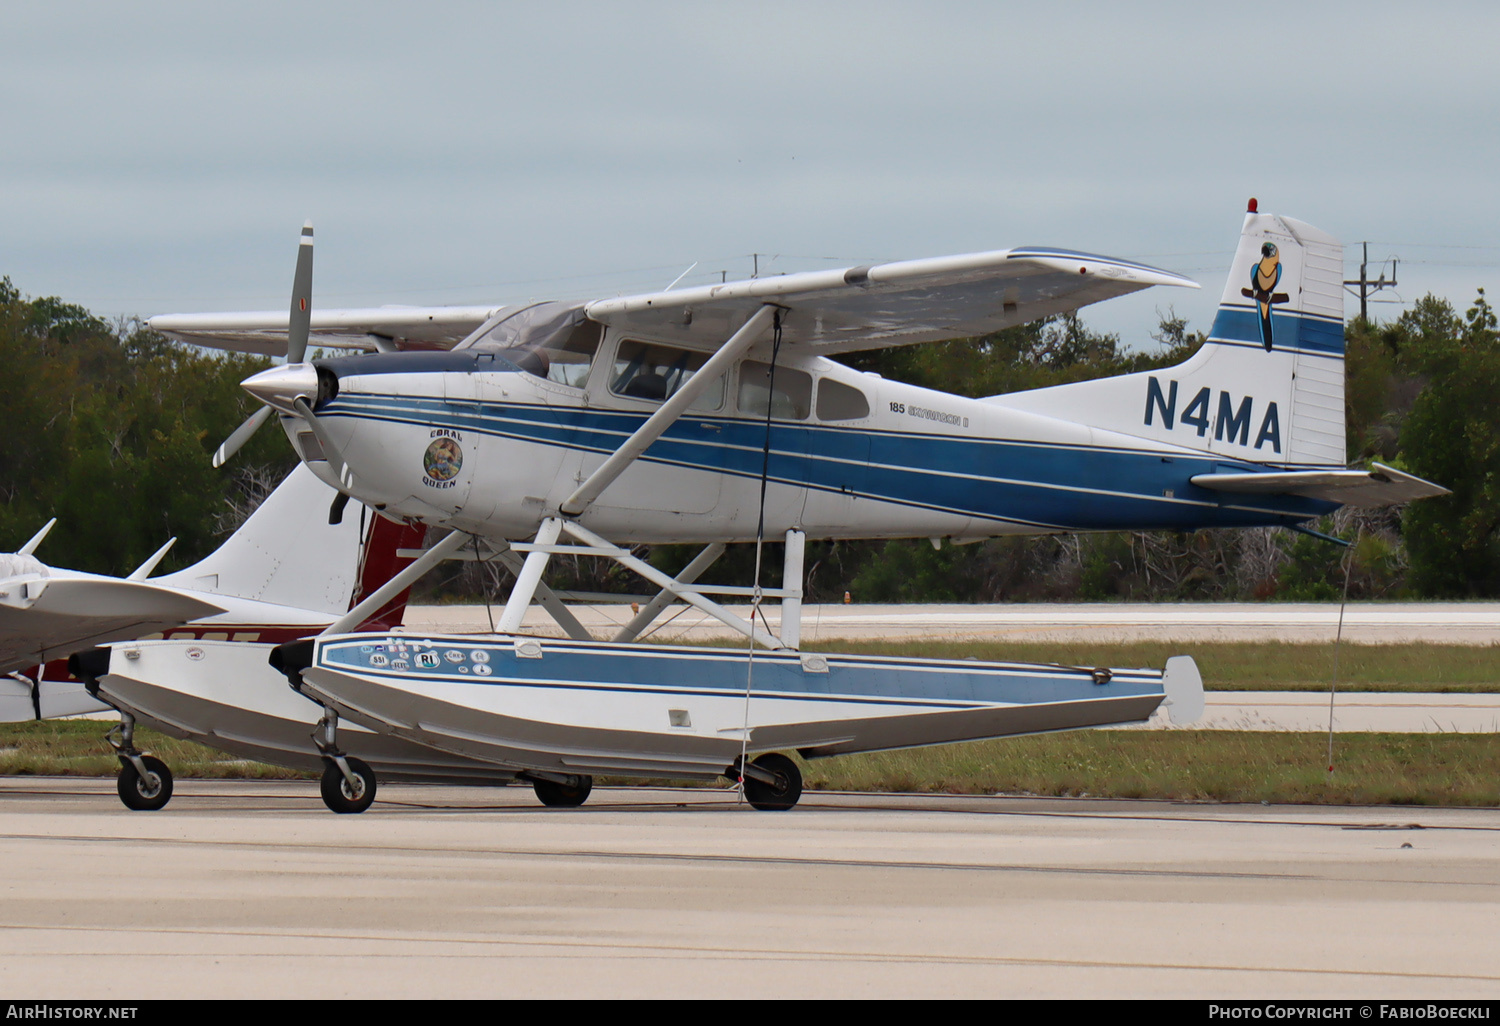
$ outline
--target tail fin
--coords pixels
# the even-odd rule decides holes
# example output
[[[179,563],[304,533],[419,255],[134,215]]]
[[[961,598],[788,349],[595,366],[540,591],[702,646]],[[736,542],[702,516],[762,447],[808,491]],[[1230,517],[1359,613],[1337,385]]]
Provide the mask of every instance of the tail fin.
[[[375,589],[410,561],[399,556],[399,549],[420,547],[424,529],[395,524],[360,508],[346,510],[339,524],[328,524],[329,509],[338,493],[317,479],[305,464],[299,464],[220,548],[195,565],[169,575],[152,579],[152,583],[318,611],[335,617],[347,611],[364,594]],[[405,593],[374,617],[382,628],[400,624],[405,610]]]
[[[1099,428],[1278,468],[1345,466],[1342,245],[1319,229],[1292,219],[1258,213],[1252,199],[1219,309],[1204,347],[1177,367],[993,397],[989,403],[1074,420]]]

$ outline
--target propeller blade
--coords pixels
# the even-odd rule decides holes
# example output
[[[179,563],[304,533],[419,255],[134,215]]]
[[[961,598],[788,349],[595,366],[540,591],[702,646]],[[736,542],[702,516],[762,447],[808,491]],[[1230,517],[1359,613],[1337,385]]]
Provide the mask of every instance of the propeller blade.
[[[300,417],[306,421],[323,450],[324,458],[341,482],[347,485],[350,481],[346,465],[321,421],[314,415],[305,398],[299,396],[293,399],[292,404]]]
[[[254,434],[266,421],[273,411],[270,406],[262,406],[237,428],[221,445],[214,454],[211,465],[216,468],[223,466]]]
[[[302,229],[291,302],[286,363],[295,364],[304,362],[310,331],[313,245],[313,228],[309,220]]]

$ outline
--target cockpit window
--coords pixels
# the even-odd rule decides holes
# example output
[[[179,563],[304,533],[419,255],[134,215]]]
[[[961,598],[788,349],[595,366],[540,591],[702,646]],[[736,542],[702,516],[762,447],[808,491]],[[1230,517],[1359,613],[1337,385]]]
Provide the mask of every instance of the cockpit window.
[[[467,348],[498,353],[525,371],[561,384],[578,388],[584,388],[602,337],[602,325],[587,318],[580,303],[548,302],[525,307],[506,317],[481,336],[456,348]]]
[[[661,402],[671,397],[702,367],[710,354],[626,339],[620,345],[615,358],[610,390],[623,397]],[[722,376],[691,404],[690,409],[713,410],[723,405],[724,385]]]

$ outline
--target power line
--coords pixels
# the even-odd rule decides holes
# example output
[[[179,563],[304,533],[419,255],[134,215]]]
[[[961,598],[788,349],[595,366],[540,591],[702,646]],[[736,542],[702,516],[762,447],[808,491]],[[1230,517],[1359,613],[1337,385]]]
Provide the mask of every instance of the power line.
[[[1362,242],[1363,257],[1360,266],[1358,279],[1342,281],[1345,287],[1358,286],[1358,295],[1360,299],[1360,319],[1368,322],[1368,297],[1371,293],[1380,291],[1388,287],[1394,288],[1397,284],[1396,273],[1398,258],[1391,257],[1392,273],[1388,283],[1385,277],[1383,267],[1378,281],[1371,281],[1368,277],[1368,242]]]

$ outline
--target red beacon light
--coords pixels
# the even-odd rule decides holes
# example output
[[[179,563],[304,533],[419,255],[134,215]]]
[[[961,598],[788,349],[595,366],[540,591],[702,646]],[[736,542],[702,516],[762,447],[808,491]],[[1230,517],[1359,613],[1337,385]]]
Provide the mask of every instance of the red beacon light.
[[[1253,197],[1248,200],[1247,211],[1249,213],[1257,213],[1258,209],[1258,202],[1256,198]]]

